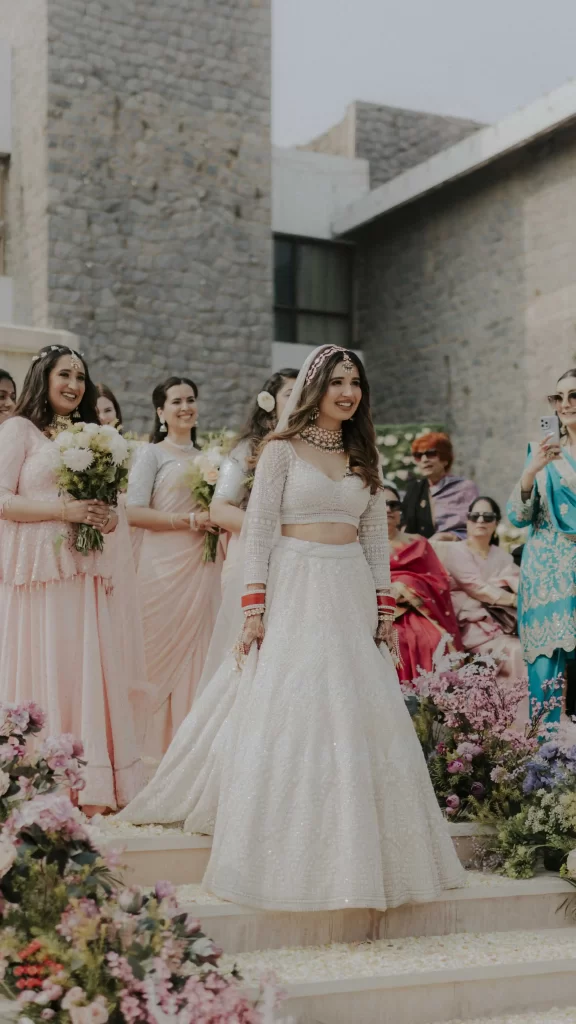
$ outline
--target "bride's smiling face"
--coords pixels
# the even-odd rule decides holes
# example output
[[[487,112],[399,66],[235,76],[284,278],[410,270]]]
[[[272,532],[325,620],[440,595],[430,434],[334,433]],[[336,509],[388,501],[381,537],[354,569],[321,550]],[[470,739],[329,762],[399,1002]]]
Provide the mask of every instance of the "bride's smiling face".
[[[356,411],[362,399],[362,392],[360,376],[356,366],[351,370],[345,368],[344,363],[340,362],[333,369],[326,389],[318,405],[320,417],[340,422],[349,421]]]

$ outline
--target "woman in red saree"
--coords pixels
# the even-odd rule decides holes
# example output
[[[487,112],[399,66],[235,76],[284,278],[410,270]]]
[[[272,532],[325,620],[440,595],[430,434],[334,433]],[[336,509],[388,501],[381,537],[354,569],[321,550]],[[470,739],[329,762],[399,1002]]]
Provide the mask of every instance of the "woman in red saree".
[[[411,682],[418,674],[418,669],[431,670],[434,653],[445,633],[451,636],[451,649],[463,650],[459,629],[451,600],[449,577],[426,538],[400,532],[402,505],[398,492],[387,484],[384,489],[387,507],[388,533],[389,537],[392,590],[397,602],[395,623],[398,631],[402,664],[398,671],[401,682]]]

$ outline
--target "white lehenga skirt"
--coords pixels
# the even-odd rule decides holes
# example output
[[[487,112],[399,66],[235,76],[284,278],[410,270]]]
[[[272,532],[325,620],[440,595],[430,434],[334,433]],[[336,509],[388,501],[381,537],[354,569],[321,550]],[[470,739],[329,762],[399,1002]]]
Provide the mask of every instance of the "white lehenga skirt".
[[[258,656],[254,649],[241,673],[235,669],[232,656],[226,659],[180,728],[152,781],[118,817],[138,824],[185,821],[185,830],[213,834],[213,847],[203,886],[218,896],[245,905],[286,911],[366,907],[384,910],[406,902],[430,900],[446,889],[463,885],[463,874],[431,785],[425,761],[402,696],[390,655],[373,642],[377,616],[373,580],[359,543],[337,546],[281,538],[273,550],[270,566],[265,640]]]

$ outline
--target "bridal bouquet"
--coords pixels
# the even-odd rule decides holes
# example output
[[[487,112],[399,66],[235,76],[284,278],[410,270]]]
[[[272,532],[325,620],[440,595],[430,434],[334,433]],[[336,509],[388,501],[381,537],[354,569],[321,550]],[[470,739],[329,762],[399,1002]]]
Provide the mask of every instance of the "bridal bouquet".
[[[209,510],[218,478],[220,466],[223,460],[225,452],[225,437],[221,435],[209,436],[207,444],[192,462],[186,471],[184,481],[189,488],[195,503],[203,510]],[[203,562],[215,561],[219,538],[219,533],[206,532],[204,541],[203,556]]]
[[[58,450],[58,464],[56,474],[61,492],[66,492],[76,500],[100,500],[111,506],[117,505],[118,493],[126,488],[133,444],[121,435],[114,426],[77,423],[57,435],[54,442]],[[76,530],[75,549],[85,555],[94,550],[103,551],[104,539],[101,531],[87,524],[79,524]]]

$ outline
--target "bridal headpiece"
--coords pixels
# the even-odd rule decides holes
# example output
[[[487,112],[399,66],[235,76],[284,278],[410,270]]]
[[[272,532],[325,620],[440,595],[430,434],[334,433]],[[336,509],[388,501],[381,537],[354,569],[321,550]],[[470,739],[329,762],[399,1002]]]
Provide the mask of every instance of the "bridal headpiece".
[[[306,384],[310,384],[314,379],[327,360],[333,355],[337,353],[343,353],[344,357],[342,361],[345,372],[351,372],[354,368],[354,364],[350,358],[346,349],[333,345],[323,347],[315,358],[311,363],[306,374]]]

